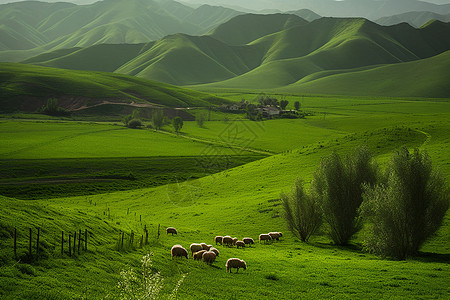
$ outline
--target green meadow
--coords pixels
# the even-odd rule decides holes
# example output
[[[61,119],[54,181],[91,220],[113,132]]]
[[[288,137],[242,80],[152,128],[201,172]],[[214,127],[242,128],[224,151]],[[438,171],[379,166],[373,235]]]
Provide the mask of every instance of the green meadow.
[[[108,299],[125,298],[117,283],[124,282],[124,270],[133,269],[138,279],[142,270],[140,260],[146,253],[152,253],[152,272],[158,272],[164,279],[159,298],[196,299],[200,297],[209,299],[378,298],[449,298],[450,218],[448,212],[440,231],[422,247],[418,256],[401,261],[380,258],[365,251],[362,244],[365,233],[364,229],[345,247],[334,246],[323,230],[308,243],[302,243],[289,232],[282,217],[283,211],[279,196],[282,191],[288,191],[296,178],[300,177],[308,183],[321,158],[335,151],[344,155],[363,143],[368,145],[382,167],[394,150],[402,146],[427,150],[448,181],[450,177],[450,109],[448,100],[333,97],[285,95],[290,102],[300,100],[303,109],[310,114],[304,119],[251,122],[229,113],[226,120],[206,121],[202,129],[194,122],[185,122],[179,137],[166,125],[160,133],[147,129],[127,129],[121,125],[85,122],[1,119],[0,127],[2,168],[0,185],[5,192],[5,183],[34,182],[41,194],[30,191],[21,198],[1,196],[0,245],[0,297],[6,299]],[[240,249],[217,246],[221,254],[211,266],[185,258],[170,259],[170,248],[177,243],[187,248],[194,242],[213,243],[215,234],[257,238],[258,234],[281,230],[284,234],[280,241]],[[88,250],[69,256],[68,233],[88,229]],[[225,262],[230,256],[246,260],[248,268],[232,274],[225,272]],[[57,179],[72,180],[72,189],[66,186],[45,196],[48,186],[45,181],[56,183]],[[256,95],[245,92],[219,95],[238,101],[243,98],[250,100]],[[13,259],[13,228],[18,230],[17,259]],[[32,260],[28,256],[28,229],[33,229]],[[39,257],[35,251],[37,226],[41,229]],[[180,234],[172,236],[164,234],[167,226],[175,226]],[[93,178],[113,181],[96,183],[91,190],[84,185],[92,184]],[[148,243],[140,246],[139,241],[145,234],[144,228],[148,230]],[[203,158],[208,170],[199,168],[198,156]],[[65,232],[64,251],[61,255],[61,231]],[[12,195],[20,195],[18,191],[8,187]],[[133,295],[138,295],[140,286],[136,284]],[[120,248],[122,231],[125,247]],[[130,246],[131,232],[136,236]],[[126,178],[131,172],[136,179]]]

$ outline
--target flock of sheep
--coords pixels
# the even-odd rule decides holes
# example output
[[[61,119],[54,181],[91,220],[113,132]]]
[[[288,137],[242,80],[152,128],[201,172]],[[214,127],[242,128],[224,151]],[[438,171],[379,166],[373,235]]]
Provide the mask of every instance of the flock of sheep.
[[[219,255],[220,254],[219,250],[212,245],[209,245],[205,243],[191,243],[190,248],[191,254],[194,260],[201,260],[208,264],[212,264]],[[254,239],[247,237],[239,240],[230,236],[216,236],[214,240],[216,245],[220,244],[221,245],[230,247],[235,246],[238,248],[244,248],[253,244],[254,244]],[[237,268],[236,274],[241,267],[246,271],[247,266],[245,261],[238,258],[229,258],[226,263],[226,271],[231,273],[231,268]],[[275,240],[279,240],[279,238],[283,236],[281,232],[271,232],[267,234],[259,234],[259,243]],[[171,249],[172,260],[175,257],[186,257],[188,260],[188,251],[180,245],[174,245]],[[166,234],[177,234],[177,230],[173,227],[168,227],[166,230]]]

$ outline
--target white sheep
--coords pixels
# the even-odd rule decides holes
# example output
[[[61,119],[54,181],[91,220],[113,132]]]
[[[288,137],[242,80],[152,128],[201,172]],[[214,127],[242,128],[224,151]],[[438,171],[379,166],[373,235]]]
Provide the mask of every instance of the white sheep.
[[[208,251],[204,250],[201,250],[199,251],[198,251],[193,254],[193,258],[194,260],[198,260],[202,259],[203,252],[204,253]]]
[[[244,237],[242,241],[247,245],[249,245],[254,244],[254,240],[252,238],[246,237],[245,239]]]
[[[237,240],[236,245],[238,249],[240,247],[245,248],[245,243],[242,241],[238,241]]]
[[[173,227],[169,227],[167,228],[166,229],[166,234],[169,235],[167,234],[171,233],[173,237],[173,234],[177,235],[177,230]]]
[[[213,245],[208,245],[205,243],[200,243],[200,245],[201,245],[203,250],[207,250],[208,251],[212,246]]]
[[[259,237],[259,243],[261,243],[261,241],[265,241],[263,242],[266,243],[266,241],[271,241],[272,239],[272,237],[268,234],[260,234]]]
[[[280,232],[270,232],[269,235],[273,238],[271,239],[279,240],[280,237],[282,237],[282,233]]]
[[[233,239],[229,236],[224,236],[223,239],[223,245],[231,246],[233,243]]]
[[[235,236],[232,240],[232,244],[233,246],[237,244],[236,243],[238,240],[237,236],[236,238]]]
[[[201,244],[196,243],[192,243],[190,246],[190,251],[191,249],[192,254],[201,250],[203,250],[203,248]]]
[[[211,251],[206,251],[208,252],[204,252],[202,256],[202,261],[208,263],[206,264],[211,264],[215,261],[216,257],[216,255],[215,253]]]
[[[222,244],[223,236],[216,236],[215,239],[215,243],[217,246],[218,242],[221,246]]]
[[[188,258],[188,253],[186,249],[180,245],[175,245],[171,248],[171,252],[172,258],[173,259],[178,256],[183,257],[183,256],[187,258],[186,259]]]
[[[245,271],[247,267],[245,261],[237,258],[231,258],[227,260],[226,265],[226,271],[232,273],[231,270],[231,268],[237,268],[237,272],[236,273],[238,272],[239,268],[243,268]]]
[[[217,257],[218,257],[220,253],[218,249],[214,247],[211,247],[209,251],[211,251],[215,253]]]

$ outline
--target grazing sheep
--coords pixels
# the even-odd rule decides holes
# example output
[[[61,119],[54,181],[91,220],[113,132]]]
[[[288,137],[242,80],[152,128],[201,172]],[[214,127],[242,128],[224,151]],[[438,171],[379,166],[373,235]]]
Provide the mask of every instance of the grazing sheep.
[[[214,247],[211,247],[209,251],[211,251],[215,253],[218,258],[220,252],[219,251],[219,250]]]
[[[188,254],[187,250],[180,245],[174,245],[171,249],[172,260],[175,257],[179,256],[184,257],[182,256],[186,257],[186,259],[188,258]]]
[[[194,260],[198,260],[202,259],[203,252],[204,253],[208,251],[205,250],[201,250],[197,252],[196,251],[193,255],[193,258]]]
[[[263,241],[266,243],[266,241],[271,241],[272,239],[272,237],[268,234],[260,234],[259,237],[259,242],[260,244],[262,240]]]
[[[206,251],[208,252],[203,253],[202,257],[202,261],[208,263],[206,264],[211,264],[215,261],[216,257],[216,255],[215,253],[211,251]]]
[[[231,270],[231,268],[237,268],[237,272],[236,273],[238,272],[239,268],[243,268],[245,271],[247,267],[245,261],[237,258],[231,258],[227,260],[226,265],[226,271],[232,273]]]
[[[271,236],[272,240],[279,240],[279,239],[281,236],[279,232],[269,232],[271,233],[267,233]]]
[[[233,246],[237,244],[236,243],[238,240],[238,238],[234,237],[232,240],[232,244]]]
[[[240,247],[245,248],[245,243],[242,241],[238,241],[237,240],[236,245],[238,249]]]
[[[219,242],[220,245],[222,245],[223,236],[217,236],[216,235],[215,240],[216,246]]]
[[[177,230],[173,227],[169,227],[167,228],[166,229],[166,234],[169,235],[167,234],[171,233],[173,237],[173,234],[177,235]]]
[[[246,237],[245,239],[244,237],[242,241],[247,245],[249,245],[254,244],[254,240],[251,238]]]
[[[233,242],[233,240],[230,236],[226,236],[224,237],[223,238],[223,245],[232,246]]]
[[[203,250],[208,250],[213,246],[209,245],[205,244],[207,243],[203,243],[199,244],[201,245]]]
[[[192,243],[190,246],[190,251],[191,249],[192,254],[201,250],[203,250],[203,248],[201,244],[196,243]]]

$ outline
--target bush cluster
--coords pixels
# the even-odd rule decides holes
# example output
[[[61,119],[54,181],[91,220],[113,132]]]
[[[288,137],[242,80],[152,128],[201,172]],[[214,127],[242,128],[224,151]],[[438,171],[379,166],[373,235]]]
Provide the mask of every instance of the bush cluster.
[[[429,155],[416,149],[411,153],[405,148],[399,150],[394,153],[384,173],[379,172],[371,154],[367,147],[361,146],[352,154],[343,159],[336,153],[323,159],[314,174],[309,193],[305,192],[301,181],[297,180],[290,194],[281,193],[285,211],[285,219],[290,230],[304,242],[319,229],[322,218],[327,223],[328,233],[335,244],[344,245],[362,228],[362,221],[366,223],[369,229],[364,244],[367,250],[382,256],[404,259],[408,256],[417,254],[423,243],[435,233],[440,226],[449,207],[449,189],[442,174],[433,168]]]

